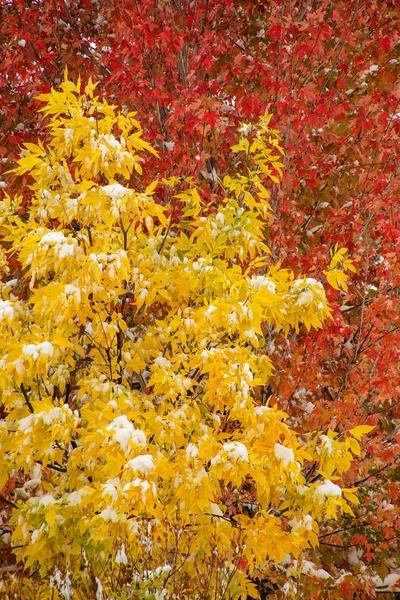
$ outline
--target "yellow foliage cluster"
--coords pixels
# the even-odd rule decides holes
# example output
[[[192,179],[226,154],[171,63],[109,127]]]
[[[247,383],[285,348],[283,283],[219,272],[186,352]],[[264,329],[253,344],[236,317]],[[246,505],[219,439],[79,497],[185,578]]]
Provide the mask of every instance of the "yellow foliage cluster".
[[[224,194],[218,206],[205,203],[194,180],[159,180],[141,190],[128,186],[132,172],[140,174],[148,152],[157,154],[144,140],[134,113],[123,114],[94,95],[95,87],[90,80],[82,96],[79,85],[66,79],[59,90],[42,96],[44,114],[50,118],[50,144],[27,144],[15,172],[32,176],[31,195],[26,215],[21,215],[22,200],[5,195],[0,205],[0,230],[4,248],[2,265],[13,253],[21,265],[21,280],[8,280],[7,267],[2,266],[0,313],[0,394],[6,418],[0,422],[0,488],[12,477],[19,481],[9,518],[15,555],[23,570],[1,584],[11,594],[23,589],[23,598],[133,598],[155,600],[258,597],[252,577],[264,576],[288,554],[298,558],[302,550],[317,543],[318,519],[351,511],[346,500],[357,501],[353,493],[332,483],[358,452],[357,431],[344,438],[332,432],[300,436],[285,423],[287,415],[256,400],[274,372],[264,347],[263,326],[268,323],[285,332],[302,325],[319,328],[330,313],[322,283],[268,264],[268,251],[263,232],[269,195],[265,186],[281,172],[279,135],[269,127],[268,113],[253,127],[243,126],[236,152],[247,154],[247,172],[232,174],[219,183]],[[308,482],[305,468],[312,463],[320,477]]]

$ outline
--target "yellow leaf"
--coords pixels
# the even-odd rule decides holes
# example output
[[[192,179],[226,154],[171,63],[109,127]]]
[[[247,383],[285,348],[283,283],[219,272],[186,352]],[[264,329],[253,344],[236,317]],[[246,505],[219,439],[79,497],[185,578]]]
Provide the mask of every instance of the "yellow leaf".
[[[370,432],[375,428],[375,426],[361,425],[350,430],[350,434],[354,437],[359,440],[365,435]]]
[[[348,290],[346,282],[348,278],[348,276],[340,270],[335,269],[333,270],[327,270],[323,271],[326,276],[328,282],[334,289],[338,290],[343,289],[348,292]]]

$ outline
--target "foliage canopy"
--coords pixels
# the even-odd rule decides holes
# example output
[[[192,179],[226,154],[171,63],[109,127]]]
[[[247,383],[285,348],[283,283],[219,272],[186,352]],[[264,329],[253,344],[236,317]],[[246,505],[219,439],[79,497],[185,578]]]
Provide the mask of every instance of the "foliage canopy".
[[[11,475],[20,474],[19,498],[9,514],[14,550],[26,573],[37,574],[24,580],[24,598],[49,598],[50,589],[60,597],[130,598],[232,598],[259,597],[255,583],[290,554],[297,560],[292,573],[302,569],[302,549],[317,545],[318,519],[353,512],[347,502],[358,502],[353,490],[333,483],[360,451],[357,440],[372,428],[363,426],[345,434],[315,431],[300,435],[285,423],[286,414],[261,399],[274,370],[265,346],[266,327],[287,334],[291,330],[320,328],[330,315],[323,284],[273,264],[264,234],[269,218],[269,181],[280,182],[283,152],[278,132],[270,127],[271,114],[265,113],[254,126],[243,124],[232,152],[243,157],[245,167],[222,178],[218,203],[203,200],[196,177],[157,179],[145,187],[128,185],[133,172],[141,176],[149,154],[158,154],[145,140],[134,112],[120,111],[95,95],[95,85],[90,80],[81,95],[81,84],[69,81],[66,75],[60,89],[41,96],[49,122],[50,142],[26,145],[15,172],[31,175],[30,202],[6,195],[1,204],[1,233],[4,241],[0,315],[2,364],[0,378],[1,398],[7,414],[0,431],[1,488]],[[353,270],[352,262],[344,259],[346,250],[336,248],[325,274],[334,287],[345,286],[346,275],[338,266]],[[24,278],[7,281],[7,255],[18,261]],[[14,576],[6,584],[10,594],[20,585]],[[305,477],[311,469],[320,476],[311,481]]]

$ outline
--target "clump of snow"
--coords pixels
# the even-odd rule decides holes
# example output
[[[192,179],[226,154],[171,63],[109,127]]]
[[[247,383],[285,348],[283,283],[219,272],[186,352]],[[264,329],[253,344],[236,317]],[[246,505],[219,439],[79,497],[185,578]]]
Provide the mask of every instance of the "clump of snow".
[[[293,533],[298,530],[298,529],[303,527],[307,530],[312,530],[312,519],[311,515],[307,514],[308,515],[303,515],[299,520],[297,516],[296,516],[291,519],[288,523],[288,524],[291,528],[291,532]]]
[[[6,319],[10,322],[11,322],[14,316],[14,309],[11,303],[7,299],[6,301],[0,300],[0,320]]]
[[[296,301],[296,305],[300,306],[304,306],[308,305],[312,302],[313,302],[314,297],[310,289],[304,289],[299,295]]]
[[[318,288],[320,290],[315,290],[315,294],[321,295],[321,291],[323,291],[322,283],[318,281],[313,278],[307,278],[305,279],[298,279],[293,282],[292,292],[294,292],[297,296],[296,305],[301,306],[306,306],[310,304],[314,301],[314,294],[311,287]],[[320,302],[321,308],[324,306]]]
[[[291,590],[291,586],[289,582],[286,582],[282,587],[282,592],[286,595],[288,595],[289,594]]]
[[[46,341],[41,343],[37,344],[37,349],[38,347],[40,353],[44,355],[51,356],[53,355],[54,351],[53,345],[50,342]]]
[[[64,405],[67,411],[64,410],[60,407],[54,407],[47,411],[43,411],[34,415],[38,418],[42,419],[43,423],[47,426],[51,425],[55,421],[66,422],[67,412],[69,412],[71,414],[69,407]]]
[[[100,579],[96,577],[96,582],[97,586],[96,593],[96,600],[103,600],[103,587],[101,582]]]
[[[254,409],[254,414],[259,417],[271,411],[271,408],[267,406],[256,406]]]
[[[44,235],[40,241],[39,240],[39,245],[61,244],[65,243],[66,239],[63,232],[59,231],[51,231]]]
[[[121,564],[126,565],[128,562],[128,560],[125,549],[125,545],[123,543],[121,547],[122,548],[119,548],[116,554],[115,561],[117,564]]]
[[[332,577],[326,570],[322,569],[315,569],[315,564],[310,561],[304,560],[301,567],[301,572],[302,574],[314,577],[321,579],[327,579]],[[297,561],[294,561],[294,566],[297,567]]]
[[[117,512],[109,507],[109,506],[101,512],[99,516],[105,521],[117,522],[118,518]]]
[[[259,290],[265,288],[269,292],[275,294],[276,292],[276,287],[274,282],[270,278],[260,275],[252,276],[249,282],[249,287],[255,290]]]
[[[19,420],[18,427],[19,431],[26,432],[31,428],[34,420],[34,416],[31,414],[26,417]]]
[[[118,500],[118,493],[115,485],[113,481],[108,481],[103,487],[102,497],[109,496],[114,500]]]
[[[189,458],[194,458],[198,456],[198,449],[196,445],[192,443],[189,443],[186,449],[186,456]]]
[[[171,364],[169,360],[162,356],[157,356],[154,361],[154,365],[161,368],[165,368],[166,369],[171,367]]]
[[[334,450],[333,441],[333,440],[326,435],[321,435],[320,437],[321,443],[321,447],[322,451],[326,451],[328,454],[332,454]]]
[[[216,221],[220,227],[223,227],[225,223],[225,217],[222,212],[218,212],[216,215]]]
[[[223,512],[217,504],[213,502],[210,503],[211,510],[211,514],[214,516],[223,516],[224,514]]]
[[[37,360],[40,355],[48,356],[51,357],[54,352],[54,347],[50,342],[46,341],[38,344],[28,344],[23,346],[22,351],[23,355],[28,356],[32,356],[33,360]]]
[[[44,245],[48,246],[53,245],[56,253],[60,259],[65,258],[69,256],[73,256],[75,251],[76,243],[75,239],[69,237],[65,237],[64,233],[60,231],[50,231],[43,236],[39,242],[39,245],[43,246]]]
[[[128,460],[127,466],[129,466],[132,470],[140,472],[146,474],[151,470],[155,468],[152,455],[148,454],[144,455],[140,455],[129,461]]]
[[[113,419],[113,421],[105,428],[109,431],[114,431],[112,438],[119,443],[125,452],[129,449],[129,441],[133,441],[137,446],[145,446],[147,441],[145,433],[141,430],[137,430],[134,426],[128,419],[126,415],[122,415]]]
[[[289,463],[294,462],[295,459],[293,451],[291,449],[284,446],[278,443],[275,443],[274,448],[275,457],[283,461],[283,462],[286,467]]]
[[[360,559],[363,553],[363,549],[356,548],[354,547],[349,550],[347,557],[349,564],[353,566],[360,563]]]
[[[62,597],[66,600],[72,600],[73,595],[71,578],[69,572],[67,572],[64,579],[59,569],[56,567],[53,575],[50,576],[50,586],[53,588],[58,589]]]
[[[299,279],[294,281],[293,284],[293,289],[299,289],[306,285],[310,285],[317,286],[321,288],[323,288],[323,287],[322,283],[313,278],[306,278],[305,280],[303,279]]]
[[[223,448],[227,454],[228,460],[235,460],[248,462],[248,451],[246,447],[243,443],[239,442],[232,442],[223,444]]]
[[[46,494],[38,499],[38,504],[42,506],[46,506],[51,505],[56,503],[56,501],[54,497],[50,494]]]
[[[209,305],[205,311],[204,314],[205,316],[210,317],[212,313],[216,310],[217,310],[217,307],[212,304],[209,304]]]
[[[248,451],[246,447],[243,443],[239,442],[231,442],[225,443],[222,447],[225,452],[227,456],[227,465],[232,466],[231,461],[245,462],[249,461],[248,455]],[[212,458],[211,463],[212,466],[219,463],[224,462],[220,451],[216,456]]]
[[[307,414],[311,414],[313,411],[315,407],[315,405],[311,402],[302,402],[301,407]]]
[[[121,199],[128,193],[131,191],[127,188],[118,183],[114,183],[103,187],[103,191],[110,197],[114,199]]]
[[[65,128],[64,131],[64,138],[67,144],[73,142],[75,133],[74,129],[70,128]]]
[[[326,497],[340,497],[342,493],[341,488],[330,480],[326,479],[324,483],[315,488],[314,495],[321,497],[325,496]]]
[[[140,478],[136,478],[131,482],[125,484],[123,490],[126,491],[136,487],[140,488],[141,494],[141,499],[143,503],[147,503],[147,491],[151,488],[150,483],[146,480],[141,480]],[[153,492],[155,492],[155,488],[154,484],[152,484]]]
[[[84,495],[88,494],[89,492],[83,488],[80,489],[70,493],[68,497],[68,501],[69,505],[74,506],[76,506],[80,504]]]
[[[400,590],[400,578],[400,573],[389,573],[383,581],[379,576],[372,577],[375,584],[376,588],[379,592],[394,592]]]
[[[253,130],[253,126],[250,124],[246,124],[244,122],[238,130],[241,134],[242,132],[244,136],[248,136],[252,131]]]
[[[171,141],[167,142],[164,142],[164,144],[165,148],[169,151],[173,151],[173,150],[175,146],[175,142]]]
[[[327,571],[321,568],[319,569],[313,569],[310,574],[315,577],[319,579],[327,579],[332,577]]]

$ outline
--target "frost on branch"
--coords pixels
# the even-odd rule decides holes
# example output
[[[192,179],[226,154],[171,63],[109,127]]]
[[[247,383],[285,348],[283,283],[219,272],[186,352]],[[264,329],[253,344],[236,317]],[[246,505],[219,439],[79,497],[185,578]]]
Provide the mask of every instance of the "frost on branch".
[[[97,96],[90,80],[82,96],[79,85],[65,79],[60,90],[42,96],[44,113],[50,120],[50,142],[26,145],[15,172],[31,176],[29,209],[24,219],[19,215],[20,201],[5,195],[1,203],[1,235],[9,256],[16,256],[25,279],[11,284],[4,266],[0,306],[1,354],[0,389],[5,416],[0,424],[1,487],[8,500],[6,516],[17,563],[28,573],[38,572],[40,576],[25,581],[25,597],[51,596],[54,590],[62,597],[73,597],[74,590],[100,598],[133,596],[139,598],[183,598],[186,589],[191,599],[243,597],[256,591],[249,577],[266,577],[289,553],[297,560],[302,550],[317,544],[318,519],[352,511],[346,501],[358,501],[353,493],[334,483],[358,449],[357,436],[315,432],[301,439],[285,422],[286,415],[274,405],[260,406],[260,389],[270,381],[274,370],[265,348],[264,335],[267,324],[286,333],[293,328],[319,328],[331,314],[321,282],[294,274],[271,263],[264,233],[270,182],[279,182],[282,151],[277,131],[269,128],[270,115],[264,114],[257,125],[245,127],[233,152],[246,154],[249,168],[225,177],[212,203],[204,202],[199,181],[181,179],[140,183],[147,157],[156,153],[144,139],[134,113],[123,114]],[[318,466],[320,477],[310,482],[306,476],[310,463]],[[9,482],[17,478],[23,488],[12,494]]]

